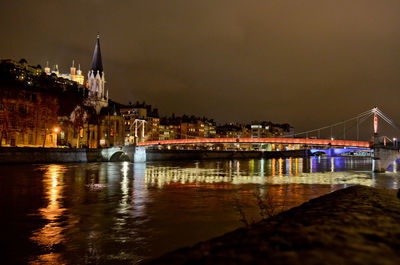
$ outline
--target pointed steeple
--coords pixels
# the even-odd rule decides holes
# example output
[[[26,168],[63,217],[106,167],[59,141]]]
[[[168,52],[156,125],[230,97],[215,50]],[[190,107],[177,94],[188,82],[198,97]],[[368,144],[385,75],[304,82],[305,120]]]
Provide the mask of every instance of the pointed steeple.
[[[99,35],[97,35],[96,43],[93,55],[92,64],[90,69],[88,73],[88,101],[92,105],[96,107],[96,112],[99,113],[102,107],[108,106],[108,97],[106,97],[107,93],[105,89],[105,74],[103,69],[100,46]]]
[[[101,54],[100,47],[99,34],[98,34],[93,56],[91,68],[90,70],[94,72],[92,73],[95,75],[97,75],[97,70],[99,73],[101,77],[103,73],[103,68]]]

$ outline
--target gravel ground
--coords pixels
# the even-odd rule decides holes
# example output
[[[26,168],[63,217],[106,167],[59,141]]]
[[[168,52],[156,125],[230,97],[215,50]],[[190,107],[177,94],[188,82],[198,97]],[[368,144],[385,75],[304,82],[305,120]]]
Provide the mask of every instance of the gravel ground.
[[[246,228],[241,228],[217,238],[202,242],[190,247],[177,250],[166,254],[154,260],[148,261],[146,264],[291,264],[400,264],[400,200],[396,196],[396,190],[358,186],[352,186],[315,199]]]

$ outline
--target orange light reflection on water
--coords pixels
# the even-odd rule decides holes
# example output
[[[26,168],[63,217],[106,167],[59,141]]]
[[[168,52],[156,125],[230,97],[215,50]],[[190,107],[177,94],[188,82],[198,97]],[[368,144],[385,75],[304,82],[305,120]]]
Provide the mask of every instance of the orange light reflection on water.
[[[273,162],[271,162],[272,168],[272,176],[275,176],[276,174],[276,159],[273,158],[271,161]]]
[[[47,223],[45,226],[38,230],[34,231],[30,239],[40,245],[51,251],[54,246],[61,243],[64,239],[63,233],[64,229],[61,223],[60,218],[63,214],[65,210],[60,204],[60,201],[63,197],[62,193],[63,189],[63,182],[62,178],[65,168],[60,165],[49,165],[46,169],[46,171],[43,177],[43,182],[47,203],[47,207],[39,209],[39,213]],[[60,254],[52,252],[46,254],[40,255],[34,260],[30,264],[64,264]]]
[[[278,164],[279,176],[282,176],[283,174],[283,159],[281,158],[278,159]]]

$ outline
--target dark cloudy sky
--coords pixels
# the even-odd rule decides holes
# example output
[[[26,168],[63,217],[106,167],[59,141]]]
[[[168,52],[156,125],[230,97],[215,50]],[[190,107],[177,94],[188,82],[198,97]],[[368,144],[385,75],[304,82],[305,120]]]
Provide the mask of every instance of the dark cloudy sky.
[[[230,0],[181,0],[124,0],[40,1],[24,0],[12,1],[0,0],[0,57],[16,59],[25,58],[32,64],[58,64],[63,72],[67,72],[73,58],[81,64],[86,76],[91,60],[97,32],[101,34],[101,44],[107,87],[112,98],[123,103],[130,101],[145,101],[160,109],[161,114],[184,113],[207,116],[220,122],[233,121],[270,120],[274,122],[288,122],[300,130],[311,128],[345,119],[377,105],[385,112],[400,122],[399,100],[400,81],[400,0],[244,0],[240,1]]]

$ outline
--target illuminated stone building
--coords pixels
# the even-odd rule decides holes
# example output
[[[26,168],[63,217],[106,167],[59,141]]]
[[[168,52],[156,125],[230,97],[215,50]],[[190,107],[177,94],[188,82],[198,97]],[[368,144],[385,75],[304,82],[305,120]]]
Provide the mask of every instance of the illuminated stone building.
[[[152,109],[152,105],[147,105],[145,102],[141,103],[137,102],[133,104],[129,103],[128,105],[124,105],[120,104],[119,107],[122,115],[124,119],[125,135],[125,144],[134,144],[135,138],[135,128],[134,123],[136,119],[141,120],[146,122],[144,127],[145,131],[145,138],[142,137],[142,127],[138,128],[137,133],[138,138],[137,141],[141,142],[150,139],[154,136],[154,130],[156,126],[158,131],[158,127],[159,122],[158,115],[158,109]],[[142,122],[138,122],[138,126],[142,126]]]
[[[216,136],[216,126],[214,122],[212,121],[206,120],[202,120],[197,122],[197,127],[199,132],[199,136],[203,138],[215,138]]]
[[[124,122],[123,117],[120,111],[120,104],[119,104],[108,99],[108,92],[105,91],[105,79],[101,55],[99,34],[97,38],[94,50],[91,67],[88,74],[88,88],[87,93],[82,105],[76,107],[70,117],[70,121],[73,121],[73,140],[68,142],[72,146],[94,148],[103,147],[107,147],[124,144]],[[71,72],[75,72],[72,66]]]
[[[71,80],[76,82],[81,85],[84,85],[84,77],[80,68],[80,64],[78,64],[78,68],[77,70],[74,64],[74,60],[73,59],[72,65],[70,69],[70,76],[69,74],[70,80]]]
[[[184,116],[180,121],[180,133],[179,138],[182,139],[205,138],[215,138],[216,136],[216,127],[214,122],[210,120],[203,118],[189,117],[191,118],[187,119]]]
[[[159,139],[182,139],[205,138],[216,138],[216,127],[214,121],[209,119],[192,116],[183,115],[182,117],[175,117],[175,115],[171,115],[173,116],[168,118],[165,117],[160,120],[159,131]]]
[[[196,123],[187,121],[186,122],[182,122],[180,123],[179,138],[182,139],[188,139],[199,138],[198,135],[198,133],[196,131]]]
[[[88,76],[88,85],[87,90],[83,85],[85,81],[79,66],[77,70],[73,62],[68,75],[60,74],[57,64],[52,72],[47,64],[43,72],[40,66],[34,67],[28,65],[25,59],[17,63],[11,60],[1,60],[0,99],[0,144],[8,146],[41,146],[50,147],[65,146],[73,148],[91,148],[106,147],[124,144],[124,118],[119,109],[120,104],[108,100],[108,93],[105,89],[105,80],[100,48],[99,36],[97,36],[91,67]]]
[[[275,124],[271,122],[268,122],[265,121],[261,122],[254,122],[250,125],[251,137],[254,138],[279,137],[284,136],[289,136],[294,134],[294,128],[288,124]]]
[[[1,146],[37,147],[57,147],[57,135],[58,131],[57,112],[58,104],[56,98],[50,95],[23,90],[16,91],[1,89],[0,116]]]
[[[119,104],[111,101],[109,101],[108,107],[103,107],[99,115],[99,147],[108,147],[118,145],[125,145],[125,134],[124,119],[121,113],[119,108]]]
[[[248,137],[248,130],[247,130],[245,125],[240,124],[228,123],[230,124],[218,125],[216,129],[218,138],[237,138]]]
[[[119,109],[117,103],[110,101],[108,106],[102,108],[99,114],[97,114],[95,109],[91,106],[79,105],[75,108],[68,119],[60,122],[60,125],[64,133],[63,137],[59,137],[63,140],[63,145],[67,144],[68,146],[77,148],[86,147],[91,148],[108,147],[116,145],[124,145],[124,121]]]
[[[179,139],[179,125],[169,124],[160,124],[159,127],[159,131],[158,136],[159,134],[159,140],[168,140]]]
[[[70,73],[68,74],[63,74],[59,72],[59,68],[57,64],[54,67],[51,71],[47,61],[46,66],[44,69],[44,72],[48,75],[50,75],[54,73],[57,77],[62,77],[62,78],[70,80],[76,82],[80,85],[84,85],[84,75],[83,77],[82,72],[80,69],[80,63],[77,70],[74,64],[74,60],[72,61],[72,65],[70,68]]]
[[[38,147],[57,147],[57,133],[59,132],[57,116],[59,106],[58,102],[58,98],[54,90],[43,90],[40,84],[50,81],[43,77],[40,67],[33,67],[28,65],[24,59],[18,63],[11,60],[2,60],[0,64],[0,142],[1,146]]]
[[[272,132],[271,133],[272,125],[273,124],[264,122],[260,123],[254,122],[254,123],[250,125],[251,133],[251,138],[263,138],[272,137],[274,136]]]
[[[105,74],[103,68],[100,45],[100,39],[98,34],[94,50],[91,67],[88,73],[88,94],[84,104],[88,107],[92,107],[94,109],[97,116],[97,121],[92,121],[97,123],[92,132],[93,138],[96,143],[96,147],[108,147],[116,145],[123,145],[125,136],[124,131],[124,120],[120,110],[121,105],[108,99],[108,91],[105,90]]]
[[[99,35],[97,35],[97,38],[93,56],[92,63],[91,67],[88,73],[88,98],[86,104],[93,106],[99,115],[101,109],[108,106],[108,91],[105,90],[105,74],[103,70],[103,67],[100,46],[100,42]]]
[[[155,117],[148,117],[146,127],[146,140],[150,141],[153,140],[159,140],[160,131],[159,129],[160,123],[160,119],[157,114],[157,116]]]

